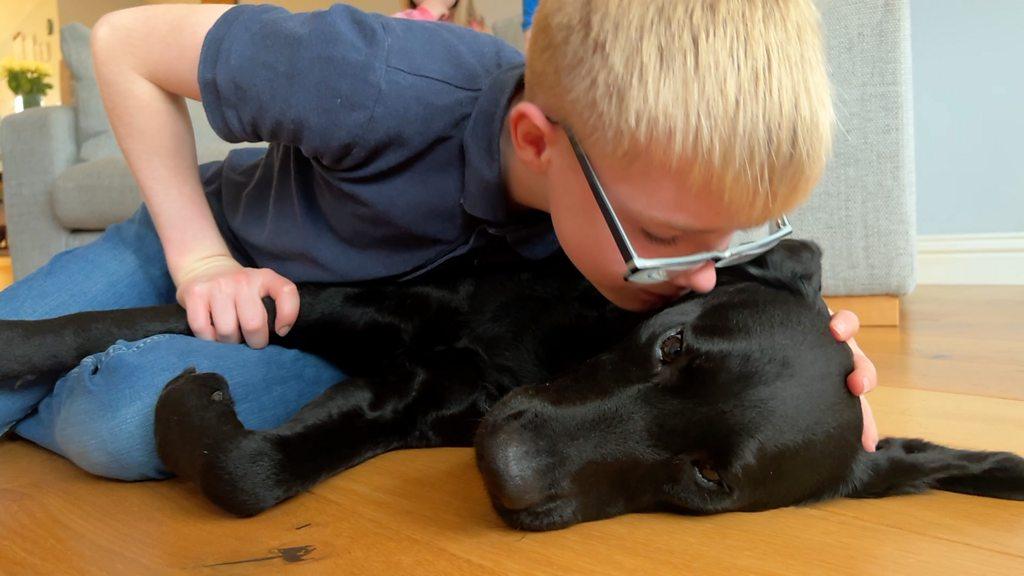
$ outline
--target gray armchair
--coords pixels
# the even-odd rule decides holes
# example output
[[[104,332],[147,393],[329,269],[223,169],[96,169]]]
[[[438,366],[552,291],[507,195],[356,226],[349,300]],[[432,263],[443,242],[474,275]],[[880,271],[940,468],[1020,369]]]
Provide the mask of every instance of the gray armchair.
[[[791,217],[797,236],[818,241],[824,249],[824,291],[828,295],[906,294],[914,288],[915,214],[910,58],[909,0],[860,0],[856,2],[819,1],[824,23],[839,126],[836,134],[835,155],[811,200]],[[59,251],[92,240],[103,228],[132,214],[139,202],[135,185],[117,151],[97,97],[90,101],[89,83],[92,69],[80,61],[88,55],[87,30],[84,56],[73,48],[84,30],[67,26],[62,33],[63,51],[76,76],[77,107],[34,110],[5,119],[2,132],[9,231],[15,276],[24,276]],[[229,147],[213,134],[198,103],[191,103],[200,159],[213,159],[225,155]],[[518,22],[495,22],[494,31],[511,42],[521,44]]]

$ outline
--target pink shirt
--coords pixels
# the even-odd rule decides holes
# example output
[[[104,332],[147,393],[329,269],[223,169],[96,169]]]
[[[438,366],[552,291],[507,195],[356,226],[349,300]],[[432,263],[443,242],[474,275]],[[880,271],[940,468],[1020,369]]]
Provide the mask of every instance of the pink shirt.
[[[417,7],[418,8],[401,11],[392,15],[393,17],[413,20],[430,21],[438,21],[439,17],[422,5]]]

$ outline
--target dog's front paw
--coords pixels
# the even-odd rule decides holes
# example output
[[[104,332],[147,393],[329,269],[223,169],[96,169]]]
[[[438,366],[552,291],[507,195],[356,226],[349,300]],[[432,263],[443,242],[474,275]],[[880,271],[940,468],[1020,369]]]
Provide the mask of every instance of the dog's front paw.
[[[213,502],[224,510],[241,517],[253,516],[273,506],[294,494],[289,472],[281,465],[282,461],[269,435],[259,432],[248,432],[243,436],[223,445],[219,452],[211,455],[202,469],[198,482],[203,493]]]
[[[245,432],[234,411],[234,405],[226,380],[220,375],[213,373],[199,373],[191,367],[170,381],[165,387],[158,400],[155,411],[155,433],[158,454],[165,465],[176,474],[196,480],[206,460],[223,449],[223,444],[234,440]]]
[[[243,429],[234,412],[234,403],[227,382],[221,375],[214,373],[200,373],[190,367],[166,384],[157,402],[156,413],[157,437],[161,436],[161,430],[189,436],[208,436],[213,433]]]
[[[208,498],[222,508],[238,516],[253,516],[287,497],[287,492],[278,487],[281,476],[279,462],[273,445],[265,434],[246,430],[237,417],[226,379],[216,373],[201,373],[190,368],[166,384],[157,404],[155,428],[158,455],[171,471],[196,483]]]

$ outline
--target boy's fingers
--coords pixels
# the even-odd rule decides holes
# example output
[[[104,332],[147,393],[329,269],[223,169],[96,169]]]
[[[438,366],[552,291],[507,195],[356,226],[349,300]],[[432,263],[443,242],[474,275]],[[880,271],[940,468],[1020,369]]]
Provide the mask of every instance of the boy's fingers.
[[[854,395],[861,396],[870,392],[877,386],[878,381],[877,370],[872,361],[858,348],[851,346],[853,353],[854,370],[848,376],[847,381],[848,387]]]
[[[265,286],[266,293],[274,300],[276,309],[275,332],[282,337],[286,335],[297,319],[300,307],[299,295],[295,284],[286,278],[273,273],[267,280]]]
[[[860,398],[861,403],[863,422],[862,444],[865,450],[869,452],[875,452],[878,441],[878,434],[877,425],[874,419],[872,409],[864,396]]]
[[[234,296],[218,290],[211,295],[210,304],[210,310],[217,341],[224,343],[239,343],[241,339]]]
[[[833,314],[830,324],[830,328],[837,341],[846,343],[850,348],[853,354],[854,368],[847,379],[848,387],[853,394],[860,396],[869,392],[877,386],[877,370],[873,363],[863,352],[853,337],[859,332],[860,325],[858,316],[849,310],[841,310]]]
[[[847,310],[841,310],[834,314],[830,323],[830,327],[834,337],[841,342],[845,342],[854,336],[859,331],[860,325],[858,316],[852,312]]]
[[[262,302],[260,295],[256,289],[244,295],[240,295],[236,302],[236,309],[238,321],[242,331],[242,335],[246,344],[255,349],[265,348],[269,341],[267,312]]]
[[[191,295],[185,304],[188,323],[194,335],[198,338],[211,341],[215,339],[215,335],[211,319],[208,299],[203,295],[196,293]]]

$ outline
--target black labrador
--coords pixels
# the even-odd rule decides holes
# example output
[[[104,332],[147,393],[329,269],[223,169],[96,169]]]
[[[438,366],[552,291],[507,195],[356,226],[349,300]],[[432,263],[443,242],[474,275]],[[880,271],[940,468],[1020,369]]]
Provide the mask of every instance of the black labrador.
[[[217,374],[187,371],[167,384],[156,407],[156,439],[160,457],[170,470],[192,481],[217,505],[241,517],[256,514],[343,470],[386,451],[406,448],[475,445],[478,465],[495,509],[508,524],[519,529],[546,530],[637,511],[666,510],[697,514],[768,509],[836,497],[877,497],[936,489],[1017,500],[1024,500],[1024,459],[1010,453],[962,451],[914,439],[884,438],[875,454],[860,449],[861,411],[844,382],[853,365],[850,348],[835,341],[828,329],[829,314],[820,296],[820,251],[811,243],[787,241],[751,263],[725,270],[712,294],[690,296],[659,312],[643,316],[619,310],[603,299],[561,255],[520,270],[505,266],[467,278],[441,272],[418,282],[364,287],[300,285],[301,313],[289,336],[271,342],[320,355],[350,374],[276,430],[247,431],[236,418],[227,382]],[[119,339],[132,340],[159,333],[189,333],[184,310],[171,306],[82,313],[49,320],[0,322],[0,377],[64,370]]]

